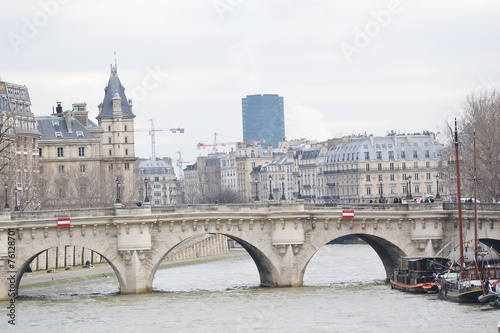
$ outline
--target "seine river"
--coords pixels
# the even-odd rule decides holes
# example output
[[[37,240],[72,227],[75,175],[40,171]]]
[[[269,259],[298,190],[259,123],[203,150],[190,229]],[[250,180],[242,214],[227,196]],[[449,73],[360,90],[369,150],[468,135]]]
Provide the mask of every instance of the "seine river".
[[[434,295],[414,295],[392,290],[384,281],[385,273],[380,259],[368,245],[329,245],[323,247],[310,262],[305,275],[304,288],[260,288],[257,269],[249,256],[234,257],[223,260],[176,267],[159,270],[155,277],[153,294],[135,295],[118,295],[118,280],[113,276],[69,282],[62,282],[48,286],[38,286],[22,289],[16,303],[16,327],[7,324],[7,302],[0,302],[2,313],[0,325],[0,332],[207,332],[468,332],[497,332],[497,323],[500,319],[500,311],[485,305],[456,304],[440,300]]]

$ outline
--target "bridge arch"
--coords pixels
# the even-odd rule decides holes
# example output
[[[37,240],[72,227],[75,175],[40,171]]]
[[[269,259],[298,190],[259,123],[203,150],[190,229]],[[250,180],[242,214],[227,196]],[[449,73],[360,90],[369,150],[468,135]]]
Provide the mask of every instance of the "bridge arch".
[[[252,243],[248,240],[243,239],[230,233],[218,232],[204,232],[197,234],[192,234],[187,236],[181,240],[177,239],[172,243],[168,245],[164,243],[159,246],[158,249],[164,249],[154,251],[152,257],[152,264],[153,264],[149,278],[149,284],[151,287],[157,271],[163,261],[168,255],[170,253],[186,242],[208,235],[218,234],[226,236],[238,242],[248,253],[253,260],[258,270],[260,279],[261,285],[266,286],[273,286],[274,277],[278,274],[278,270],[272,260],[257,245]]]
[[[383,238],[377,236],[365,234],[353,233],[348,235],[356,236],[367,243],[378,255],[383,265],[386,272],[386,278],[393,274],[394,270],[398,265],[401,256],[406,255],[403,250],[391,242]],[[302,281],[306,270],[310,262],[314,256],[320,249],[331,241],[346,235],[342,235],[327,241],[320,245],[305,251],[309,255],[301,272],[300,278]]]
[[[21,280],[24,273],[27,268],[36,257],[48,249],[56,247],[69,245],[71,246],[84,247],[97,253],[103,257],[112,268],[118,280],[120,289],[121,290],[125,284],[124,273],[124,266],[121,259],[117,254],[116,250],[107,245],[112,245],[102,242],[96,242],[89,239],[85,239],[81,240],[75,239],[68,241],[63,240],[55,243],[53,239],[46,238],[37,242],[33,242],[23,248],[23,250],[16,255],[16,263],[18,267],[16,271],[16,296],[18,293]]]

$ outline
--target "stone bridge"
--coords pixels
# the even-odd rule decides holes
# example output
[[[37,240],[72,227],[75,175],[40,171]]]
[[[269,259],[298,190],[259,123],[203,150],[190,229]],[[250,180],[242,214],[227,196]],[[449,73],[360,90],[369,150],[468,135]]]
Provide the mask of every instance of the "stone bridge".
[[[176,206],[157,208],[145,207],[132,209],[120,208],[54,211],[4,212],[0,217],[0,299],[8,299],[15,295],[24,272],[32,260],[39,254],[52,247],[69,245],[88,248],[102,255],[115,271],[122,294],[151,292],[154,276],[160,264],[170,251],[183,242],[208,234],[223,234],[239,242],[248,252],[257,266],[262,286],[274,287],[301,286],[307,265],[316,252],[328,242],[347,235],[355,235],[370,245],[380,257],[389,277],[402,255],[421,255],[432,256],[439,252],[446,256],[458,243],[458,215],[457,204],[442,203],[422,204],[375,204],[313,205],[301,204]],[[478,216],[478,236],[486,244],[500,251],[500,204],[480,204]],[[467,203],[463,208],[464,239],[474,239],[473,209]],[[70,218],[70,227],[58,227],[58,218]],[[354,210],[354,218],[343,218],[343,210]]]

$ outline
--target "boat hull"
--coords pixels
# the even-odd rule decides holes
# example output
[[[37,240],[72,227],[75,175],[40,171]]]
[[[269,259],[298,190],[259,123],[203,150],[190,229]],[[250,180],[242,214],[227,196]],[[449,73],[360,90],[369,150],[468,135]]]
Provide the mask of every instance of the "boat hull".
[[[476,288],[453,289],[444,289],[439,292],[439,297],[449,301],[457,302],[472,303],[479,303],[479,296],[483,295],[483,289],[475,287]]]
[[[407,284],[399,283],[391,279],[390,281],[392,289],[396,289],[402,291],[414,293],[425,293],[425,291],[423,288],[424,283],[422,283],[411,285]]]

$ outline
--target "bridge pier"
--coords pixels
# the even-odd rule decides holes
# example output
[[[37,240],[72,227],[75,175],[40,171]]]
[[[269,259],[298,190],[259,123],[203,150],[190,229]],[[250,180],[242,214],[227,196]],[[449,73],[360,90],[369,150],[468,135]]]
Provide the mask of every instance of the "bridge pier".
[[[150,251],[140,250],[122,250],[120,253],[125,264],[124,274],[122,274],[123,279],[120,283],[120,294],[135,294],[148,293],[152,292],[152,284],[149,278],[148,279],[150,270],[146,266],[146,258]]]

